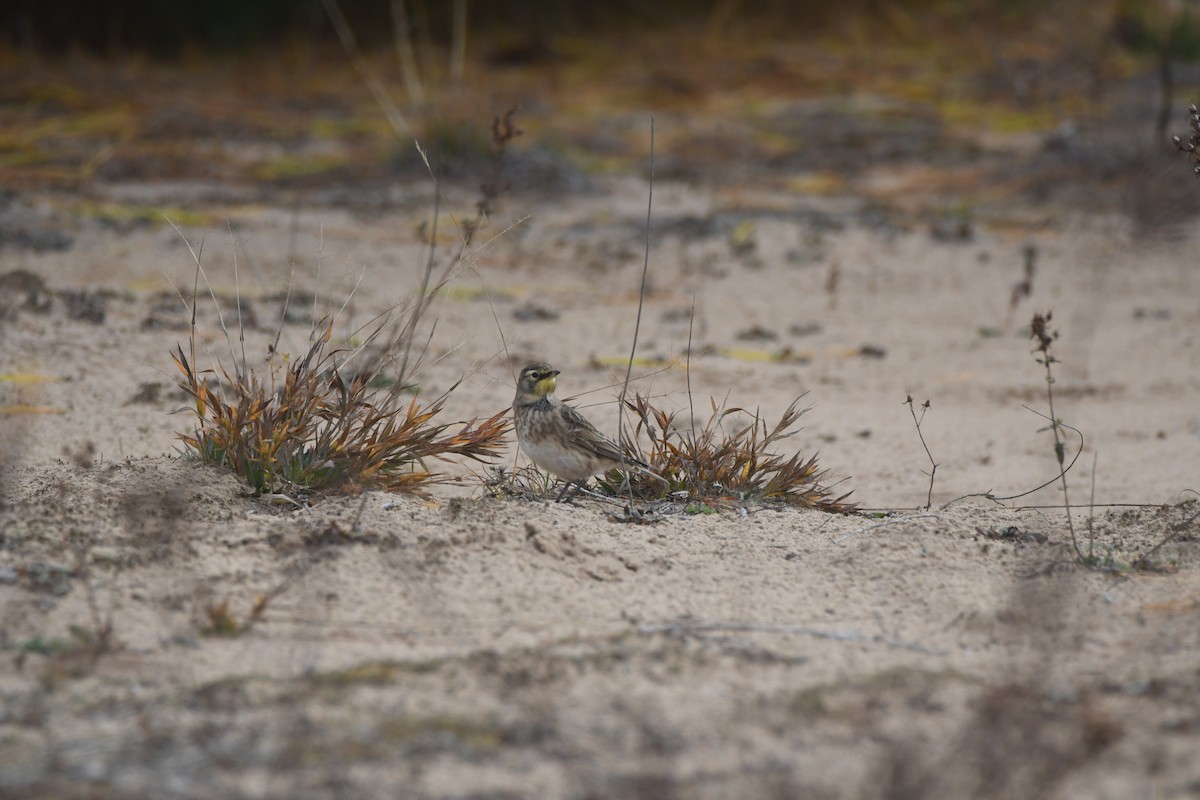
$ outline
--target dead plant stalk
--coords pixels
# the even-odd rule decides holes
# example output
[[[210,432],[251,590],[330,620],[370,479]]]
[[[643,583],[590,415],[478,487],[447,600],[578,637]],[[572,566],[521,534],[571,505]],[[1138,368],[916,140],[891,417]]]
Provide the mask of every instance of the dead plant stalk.
[[[1054,450],[1059,469],[1058,478],[1062,487],[1069,532],[1073,549],[1078,561],[1086,564],[1091,558],[1084,556],[1078,543],[1073,524],[1066,474],[1067,470],[1065,459],[1065,438],[1061,433],[1062,424],[1055,413],[1053,387],[1055,382],[1052,365],[1058,361],[1051,352],[1052,344],[1059,336],[1058,332],[1048,330],[1053,313],[1048,311],[1045,315],[1038,313],[1034,314],[1031,324],[1031,338],[1036,341],[1034,352],[1042,354],[1035,360],[1045,368],[1050,429],[1054,438]]]

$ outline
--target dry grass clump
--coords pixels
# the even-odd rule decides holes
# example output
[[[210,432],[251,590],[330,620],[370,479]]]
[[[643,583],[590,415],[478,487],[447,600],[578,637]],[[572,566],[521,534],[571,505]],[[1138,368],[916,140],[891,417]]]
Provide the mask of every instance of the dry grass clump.
[[[407,314],[393,325],[392,310],[381,316],[362,346],[350,352],[330,347],[333,318],[322,319],[310,332],[310,347],[302,359],[291,361],[270,346],[266,379],[249,369],[243,348],[234,373],[220,367],[221,385],[206,378],[218,370],[198,370],[196,356],[196,288],[192,291],[190,354],[178,345],[172,357],[181,374],[178,384],[193,401],[198,424],[192,433],[179,435],[189,451],[204,461],[226,467],[243,477],[256,492],[305,496],[325,492],[355,492],[370,488],[404,492],[418,491],[441,478],[426,464],[429,459],[465,458],[485,462],[499,456],[511,426],[504,410],[486,419],[460,423],[435,422],[456,384],[431,402],[420,404],[415,396],[406,402],[400,397],[429,344],[416,348],[418,327],[433,298],[470,259],[470,245],[502,189],[504,156],[508,143],[522,132],[513,123],[514,108],[492,124],[493,168],[482,189],[474,218],[461,221],[461,248],[435,280],[435,246],[441,197],[435,177],[432,225],[426,243],[430,249],[418,293]],[[198,281],[203,272],[199,254],[193,251]],[[358,370],[350,373],[347,363],[357,357]],[[229,330],[224,333],[234,356]]]
[[[675,424],[676,413],[656,407],[647,398],[637,393],[625,404],[638,421],[633,436],[624,438],[622,446],[628,456],[645,462],[661,479],[642,473],[631,475],[629,489],[637,501],[683,500],[688,508],[724,507],[752,503],[812,508],[835,513],[853,513],[857,505],[845,501],[850,492],[833,497],[832,485],[825,482],[827,473],[819,468],[816,454],[805,459],[799,452],[787,457],[775,450],[780,442],[798,432],[793,428],[806,409],[799,408],[799,397],[790,404],[773,427],[756,412],[718,406],[713,400],[711,415],[701,428],[679,429]],[[600,490],[609,494],[625,493],[623,477],[614,472],[600,480]],[[749,421],[726,427],[727,419],[744,414]],[[649,445],[643,450],[640,443],[644,435]]]
[[[374,372],[343,377],[337,361],[341,350],[330,348],[332,321],[327,319],[315,327],[307,355],[285,367],[273,350],[269,374],[265,378],[243,368],[232,374],[221,367],[222,382],[217,386],[208,377],[216,370],[197,370],[194,328],[188,356],[179,345],[172,357],[181,374],[177,384],[193,399],[197,425],[193,431],[179,436],[191,453],[205,462],[228,468],[245,479],[255,492],[306,496],[323,492],[354,492],[369,488],[406,492],[418,491],[439,478],[426,464],[429,458],[463,457],[482,461],[498,456],[511,426],[503,414],[462,424],[435,422],[451,389],[425,405],[415,397],[404,403],[395,390],[373,389]]]
[[[552,497],[558,480],[548,473],[542,472],[532,465],[528,465],[510,471],[503,466],[490,467],[483,483],[484,489],[488,495],[501,500],[515,499],[527,501],[537,501]]]

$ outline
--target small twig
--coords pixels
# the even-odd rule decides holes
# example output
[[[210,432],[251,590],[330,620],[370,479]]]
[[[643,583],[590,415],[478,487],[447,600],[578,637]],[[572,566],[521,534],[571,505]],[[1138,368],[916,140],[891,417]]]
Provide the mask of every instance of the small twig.
[[[834,544],[840,544],[851,538],[878,528],[901,524],[910,520],[930,518],[938,519],[942,516],[937,513],[930,513],[926,514],[918,514],[905,516],[866,526],[855,530],[834,539]]]
[[[925,413],[931,406],[931,401],[927,399],[921,406],[922,412],[919,419],[915,412],[914,402],[911,395],[907,395],[905,403],[909,408],[921,443],[932,466],[931,471],[928,473],[930,480],[927,496],[927,503],[925,508],[929,509],[932,505],[932,492],[934,485],[935,476],[938,465],[935,461],[925,440],[921,428]]]

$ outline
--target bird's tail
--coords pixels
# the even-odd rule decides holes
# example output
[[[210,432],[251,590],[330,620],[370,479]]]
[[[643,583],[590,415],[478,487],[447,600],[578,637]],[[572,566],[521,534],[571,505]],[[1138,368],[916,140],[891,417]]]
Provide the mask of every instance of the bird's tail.
[[[653,470],[646,464],[640,460],[630,459],[626,459],[626,463],[631,467],[652,477],[660,482],[665,486],[670,486],[670,482],[665,478]]]

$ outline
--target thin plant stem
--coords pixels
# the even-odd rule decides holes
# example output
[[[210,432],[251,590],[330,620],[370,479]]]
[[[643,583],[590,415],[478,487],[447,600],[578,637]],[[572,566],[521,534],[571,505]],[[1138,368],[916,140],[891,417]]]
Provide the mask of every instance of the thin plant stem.
[[[1073,524],[1066,476],[1067,468],[1065,464],[1065,440],[1060,431],[1060,427],[1069,427],[1060,422],[1055,413],[1053,387],[1055,381],[1051,365],[1057,361],[1051,352],[1052,345],[1058,334],[1047,329],[1052,318],[1052,311],[1045,314],[1035,313],[1031,325],[1031,338],[1038,340],[1034,352],[1040,352],[1042,357],[1037,360],[1044,366],[1046,374],[1047,400],[1048,405],[1050,428],[1054,437],[1055,454],[1060,470],[1057,479],[1061,482],[1071,543],[1077,559],[1082,563],[1090,563],[1089,559],[1085,558],[1079,545]]]
[[[928,474],[930,479],[925,510],[932,507],[932,492],[934,485],[935,476],[938,465],[935,461],[925,440],[921,428],[925,412],[931,407],[931,403],[928,399],[922,405],[922,413],[919,419],[915,413],[913,398],[909,394],[906,398],[905,403],[909,408],[921,443],[931,464],[931,470]]]
[[[650,250],[654,171],[654,119],[651,115],[650,122],[649,167],[649,180],[643,269],[641,277],[638,306],[630,355],[627,364],[627,371],[618,402],[618,430],[624,437],[624,412],[627,393],[635,357],[644,305],[648,272]],[[630,485],[629,496],[631,509],[633,501],[632,488]]]
[[[687,389],[692,438],[695,440],[696,433],[695,426],[695,417],[693,397],[691,382],[690,367],[693,339],[695,304],[695,293],[693,292],[691,308],[689,318],[689,333],[686,356],[685,369],[685,373],[687,384]]]
[[[1054,381],[1051,365],[1052,360],[1047,352],[1044,362],[1046,372],[1048,409],[1051,422],[1051,428],[1055,442],[1055,453],[1060,469],[1059,478],[1063,491],[1065,508],[1072,545],[1077,557],[1084,559],[1082,551],[1079,546],[1074,528],[1065,469],[1065,440],[1060,435],[1060,424],[1055,414],[1053,392],[1052,388]]]

